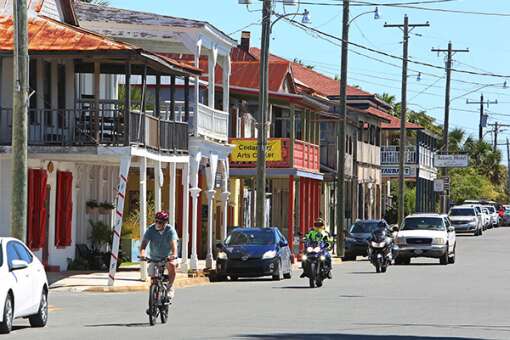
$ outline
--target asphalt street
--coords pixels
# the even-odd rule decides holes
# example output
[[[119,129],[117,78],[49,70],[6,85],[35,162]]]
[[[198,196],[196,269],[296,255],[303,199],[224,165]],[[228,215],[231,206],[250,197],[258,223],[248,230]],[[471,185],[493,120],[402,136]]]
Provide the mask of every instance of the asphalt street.
[[[374,268],[366,261],[348,262],[335,267],[333,280],[326,281],[323,288],[309,290],[306,279],[299,279],[299,272],[295,272],[292,279],[279,282],[267,280],[240,280],[236,282],[225,282],[178,290],[171,309],[169,324],[150,327],[145,313],[147,298],[146,293],[107,294],[77,293],[51,293],[50,298],[51,312],[48,326],[43,329],[30,329],[26,320],[16,320],[16,331],[4,337],[10,339],[219,339],[338,339],[367,340],[405,339],[414,340],[437,339],[510,339],[510,267],[509,263],[510,227],[487,231],[482,237],[458,236],[457,259],[455,265],[441,266],[438,260],[415,260],[408,266],[391,266],[385,274],[376,274]]]

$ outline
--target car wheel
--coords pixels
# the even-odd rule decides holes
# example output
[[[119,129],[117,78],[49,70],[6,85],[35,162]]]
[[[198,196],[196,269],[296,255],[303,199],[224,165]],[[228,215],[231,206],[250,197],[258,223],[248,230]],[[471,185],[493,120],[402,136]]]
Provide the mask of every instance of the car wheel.
[[[447,265],[449,260],[449,255],[447,250],[444,255],[440,257],[440,264],[443,265]],[[447,244],[447,248],[448,250],[448,246]]]
[[[10,294],[8,294],[4,306],[3,320],[0,324],[0,333],[5,334],[11,333],[13,320],[14,311],[12,298]]]
[[[237,276],[230,276],[230,281],[237,281],[239,277]]]
[[[449,258],[448,261],[449,264],[454,264],[455,262],[456,251],[456,247],[455,245],[453,252]]]
[[[282,263],[281,260],[279,260],[278,265],[278,270],[277,274],[272,276],[272,279],[275,281],[280,281],[284,278],[283,269]]]
[[[47,323],[48,315],[48,305],[47,294],[46,290],[43,290],[42,293],[38,313],[29,317],[29,321],[31,326],[34,327],[45,327]]]

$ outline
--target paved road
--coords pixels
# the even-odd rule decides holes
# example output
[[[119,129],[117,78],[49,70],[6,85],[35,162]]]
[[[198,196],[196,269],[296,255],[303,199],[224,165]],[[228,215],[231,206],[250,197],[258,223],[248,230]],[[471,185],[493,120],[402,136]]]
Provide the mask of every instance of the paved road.
[[[141,293],[117,294],[84,294],[52,293],[50,302],[56,309],[51,313],[49,326],[44,329],[23,328],[27,323],[23,320],[17,320],[18,330],[5,338],[14,339],[223,339],[229,338],[248,339],[334,339],[367,340],[406,339],[414,340],[437,339],[510,339],[510,268],[509,263],[510,227],[489,231],[482,237],[459,237],[456,265],[440,266],[436,260],[417,261],[408,266],[393,266],[384,274],[375,274],[372,266],[366,260],[336,266],[333,280],[327,281],[322,289],[306,289],[307,282],[295,273],[293,279],[280,282],[264,281],[248,281],[228,282],[178,290],[169,324],[149,327],[145,315],[146,295]]]

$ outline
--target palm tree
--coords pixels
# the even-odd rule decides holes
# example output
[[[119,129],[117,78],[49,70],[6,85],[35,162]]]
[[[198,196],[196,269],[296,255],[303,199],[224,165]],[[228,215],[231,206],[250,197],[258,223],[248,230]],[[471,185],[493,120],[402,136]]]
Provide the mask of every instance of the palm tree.
[[[459,128],[455,128],[449,132],[449,137],[448,152],[453,153],[458,153],[462,151],[462,143],[464,142],[465,136],[465,132],[463,129]]]

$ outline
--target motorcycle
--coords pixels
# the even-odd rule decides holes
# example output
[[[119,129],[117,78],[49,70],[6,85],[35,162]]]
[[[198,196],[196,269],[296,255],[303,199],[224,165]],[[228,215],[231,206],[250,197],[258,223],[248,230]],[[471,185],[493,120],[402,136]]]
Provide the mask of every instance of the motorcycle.
[[[302,257],[302,264],[304,276],[309,278],[309,282],[310,288],[321,287],[323,284],[324,279],[329,278],[329,274],[331,269],[331,265],[328,261],[329,255],[328,253],[329,243],[324,241],[319,241],[321,242],[305,240],[305,251]]]
[[[393,258],[393,242],[392,238],[387,236],[385,230],[376,230],[372,235],[372,237],[369,241],[368,253],[368,257],[370,261],[375,267],[377,273],[383,272],[382,273],[386,272],[388,266],[392,264]]]

